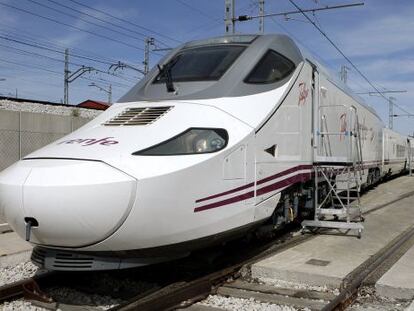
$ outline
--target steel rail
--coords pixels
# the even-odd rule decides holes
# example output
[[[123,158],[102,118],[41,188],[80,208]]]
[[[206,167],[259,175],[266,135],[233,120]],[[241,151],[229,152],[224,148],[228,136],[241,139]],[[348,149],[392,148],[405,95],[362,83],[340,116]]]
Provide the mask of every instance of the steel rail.
[[[244,257],[248,257],[235,264],[211,273],[188,282],[179,282],[171,284],[149,295],[144,296],[140,295],[123,304],[114,307],[109,310],[114,311],[121,311],[138,310],[142,311],[163,310],[171,310],[176,308],[185,307],[205,298],[210,294],[215,292],[216,288],[230,278],[236,279],[240,276],[239,272],[244,266],[253,264],[255,262],[311,239],[315,237],[314,235],[299,235],[293,237],[274,248],[269,250],[270,247],[275,246],[275,239],[269,242],[251,252],[256,253],[261,250],[260,254],[248,254]]]
[[[395,242],[382,253],[376,256],[374,254],[374,259],[371,259],[372,263],[366,268],[355,276],[351,282],[342,290],[340,292],[337,296],[324,307],[321,311],[343,310],[353,302],[357,293],[359,288],[368,277],[374,272],[388,259],[396,252],[409,240],[414,237],[414,227],[411,227],[408,232],[403,233]]]
[[[57,273],[53,272],[46,272],[41,274],[36,275],[30,278],[23,279],[0,287],[0,303],[11,300],[15,300],[20,298],[24,296],[27,291],[33,283],[37,284],[38,283],[42,285],[49,284],[56,280]]]

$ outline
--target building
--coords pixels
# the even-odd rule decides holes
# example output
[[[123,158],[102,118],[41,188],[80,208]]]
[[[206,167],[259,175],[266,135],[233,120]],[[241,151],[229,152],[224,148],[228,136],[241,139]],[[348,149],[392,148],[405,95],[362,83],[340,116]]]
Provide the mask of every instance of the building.
[[[77,105],[78,107],[85,108],[101,110],[106,110],[110,105],[106,102],[98,101],[88,99],[90,100],[86,100]]]

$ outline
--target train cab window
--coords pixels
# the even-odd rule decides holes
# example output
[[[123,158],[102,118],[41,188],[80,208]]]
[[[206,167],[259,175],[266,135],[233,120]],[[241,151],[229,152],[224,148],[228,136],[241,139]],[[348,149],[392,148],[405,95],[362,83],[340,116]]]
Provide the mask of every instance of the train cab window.
[[[291,61],[285,57],[278,53],[270,49],[262,58],[247,77],[244,82],[254,84],[263,84],[274,83],[278,81],[282,80],[288,76],[293,72],[295,68],[295,64]]]
[[[239,45],[219,45],[217,46],[202,46],[181,51],[164,66],[169,70],[171,77],[174,82],[207,81],[219,80],[247,46]],[[152,83],[165,83],[167,78],[165,72],[161,71]]]

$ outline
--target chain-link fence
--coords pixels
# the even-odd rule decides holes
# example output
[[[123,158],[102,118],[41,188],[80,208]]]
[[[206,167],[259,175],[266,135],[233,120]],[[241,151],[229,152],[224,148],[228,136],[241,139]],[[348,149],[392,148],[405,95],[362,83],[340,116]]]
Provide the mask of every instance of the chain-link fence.
[[[80,117],[55,115],[49,114],[0,110],[0,171],[4,169],[28,154],[60,138],[87,123],[90,119]]]

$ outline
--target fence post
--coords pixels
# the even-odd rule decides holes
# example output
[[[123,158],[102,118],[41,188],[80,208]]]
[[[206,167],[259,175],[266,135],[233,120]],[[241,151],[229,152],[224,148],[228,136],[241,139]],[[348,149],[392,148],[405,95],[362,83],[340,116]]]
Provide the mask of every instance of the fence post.
[[[412,174],[412,157],[413,157],[411,144],[411,140],[409,140],[409,147],[408,145],[409,149],[409,175],[411,178]]]
[[[21,122],[22,124],[21,115],[21,111],[19,111],[19,132],[18,139],[19,147],[18,145],[19,159],[23,158],[22,157],[22,129]]]

